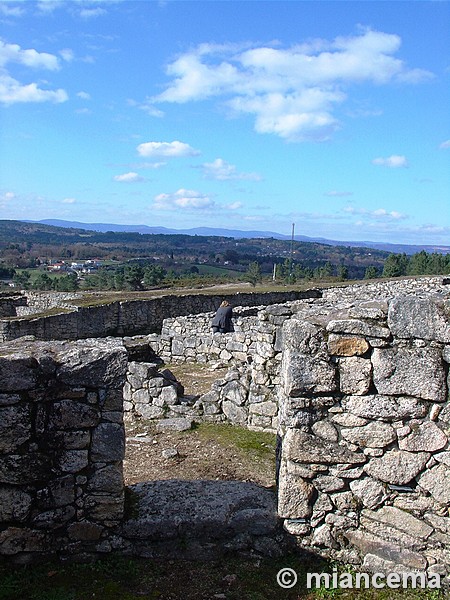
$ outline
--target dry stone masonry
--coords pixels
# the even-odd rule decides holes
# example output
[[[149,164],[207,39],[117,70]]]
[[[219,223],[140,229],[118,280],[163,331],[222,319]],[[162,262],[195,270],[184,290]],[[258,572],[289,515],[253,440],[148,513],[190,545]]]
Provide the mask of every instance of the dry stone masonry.
[[[194,556],[206,557],[225,547],[275,555],[280,551],[280,535],[272,497],[249,488],[226,486],[220,492],[197,481],[178,489],[177,483],[140,484],[130,491],[126,511],[121,471],[123,452],[123,416],[161,421],[228,421],[248,427],[278,432],[280,444],[278,467],[278,518],[283,520],[285,531],[302,547],[372,571],[423,571],[447,576],[450,571],[450,418],[449,385],[450,341],[448,279],[426,278],[327,289],[310,297],[273,304],[256,302],[238,309],[234,297],[235,331],[227,334],[211,334],[210,323],[214,307],[202,305],[198,314],[182,316],[184,309],[161,321],[161,332],[135,338],[50,342],[19,340],[0,345],[0,498],[0,555],[23,563],[40,554],[87,555],[113,551],[144,556],[181,556],[180,534]],[[186,397],[182,385],[160,361],[196,362],[229,368],[205,395]],[[177,529],[165,498],[172,498],[181,511]],[[208,498],[205,522],[200,518],[202,489]],[[206,537],[194,543],[202,530]]]
[[[23,340],[0,346],[0,556],[25,563],[40,555],[77,556],[111,551],[115,544],[115,532],[124,515],[124,489],[122,471],[124,444],[122,389],[127,363],[127,355],[123,345],[114,340],[86,340],[75,345],[65,342],[27,342]]]
[[[279,515],[284,518],[286,530],[297,536],[302,546],[375,571],[422,570],[448,575],[450,568],[450,462],[449,458],[450,414],[449,394],[450,302],[445,294],[415,294],[360,302],[340,300],[337,314],[322,315],[315,309],[299,312],[283,325],[282,385],[278,387],[282,449],[279,482]]]
[[[303,298],[320,296],[319,290],[310,290],[303,292],[294,291],[259,293],[240,293],[233,295],[224,295],[220,298],[212,295],[194,294],[164,295],[147,299],[102,301],[102,295],[98,295],[90,306],[77,305],[80,293],[44,293],[26,292],[21,301],[22,306],[19,306],[19,300],[15,301],[15,313],[2,314],[2,303],[7,304],[7,300],[0,299],[0,341],[7,341],[30,335],[42,340],[64,339],[69,340],[111,336],[126,336],[159,331],[165,318],[172,316],[195,314],[206,311],[215,311],[223,299],[228,299],[238,306],[254,306]],[[24,297],[27,303],[24,308]]]

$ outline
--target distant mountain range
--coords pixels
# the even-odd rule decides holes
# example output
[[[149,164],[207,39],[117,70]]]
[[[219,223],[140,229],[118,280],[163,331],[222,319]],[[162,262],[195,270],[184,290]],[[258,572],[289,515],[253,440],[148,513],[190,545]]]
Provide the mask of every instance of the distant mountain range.
[[[289,240],[291,236],[269,231],[248,231],[220,228],[200,227],[180,230],[161,227],[152,227],[145,225],[125,225],[105,223],[87,223],[54,219],[47,219],[38,221],[25,221],[59,227],[83,229],[101,232],[131,232],[145,234],[178,234],[206,236],[218,236],[236,238],[271,238],[283,240]],[[450,253],[450,246],[438,245],[413,245],[377,242],[365,241],[338,241],[317,237],[309,237],[295,234],[294,239],[298,241],[325,244],[333,246],[364,247],[396,253],[414,254],[422,250],[444,254]]]

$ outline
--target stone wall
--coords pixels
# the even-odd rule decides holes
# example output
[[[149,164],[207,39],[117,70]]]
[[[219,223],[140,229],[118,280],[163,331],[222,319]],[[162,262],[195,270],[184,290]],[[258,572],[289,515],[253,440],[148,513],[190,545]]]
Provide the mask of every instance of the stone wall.
[[[197,294],[167,295],[144,300],[115,301],[93,306],[74,308],[62,302],[60,307],[61,313],[57,314],[16,317],[0,320],[0,341],[7,341],[28,335],[32,335],[41,340],[62,339],[82,339],[94,337],[133,335],[160,331],[164,319],[172,316],[195,314],[207,311],[215,311],[223,299],[228,299],[235,306],[248,306],[267,305],[277,302],[284,302],[300,298],[320,297],[321,293],[317,290],[309,290],[304,292],[291,291],[283,292],[224,294],[220,296]],[[54,303],[56,294],[44,295],[45,302]],[[63,294],[62,299],[67,300],[69,295]]]
[[[449,389],[450,335],[449,319],[450,307],[449,296],[416,294],[362,302],[341,300],[334,314],[325,314],[317,307],[297,313],[283,325],[282,385],[277,388],[280,411],[280,429],[282,448],[279,476],[279,515],[285,519],[285,529],[297,536],[301,546],[377,572],[421,569],[448,575],[450,568],[450,412]]]
[[[111,340],[86,340],[75,344],[64,342],[26,342],[21,340],[0,346],[0,558],[22,563],[31,562],[41,555],[62,557],[74,555],[86,557],[92,554],[111,551],[115,543],[114,533],[124,516],[124,490],[122,472],[122,462],[124,455],[124,436],[122,402],[122,388],[128,356],[121,343]]]
[[[21,340],[0,345],[0,556],[25,563],[38,554],[85,555],[116,550],[147,556],[158,555],[151,538],[162,523],[153,523],[154,507],[148,511],[153,524],[123,520],[124,496],[121,468],[123,455],[122,384],[126,411],[146,417],[186,416],[229,421],[280,432],[278,508],[286,529],[302,547],[375,571],[418,570],[447,574],[450,570],[450,418],[449,387],[450,340],[448,288],[441,278],[417,283],[401,282],[398,295],[394,286],[352,286],[354,290],[329,290],[329,297],[300,300],[237,313],[233,334],[209,334],[210,313],[165,322],[161,336],[149,336],[145,342],[149,351],[166,353],[165,358],[230,364],[226,376],[214,383],[212,390],[198,398],[185,399],[183,389],[168,370],[158,370],[156,363],[127,361],[127,352],[120,340],[87,340],[75,342],[36,342]],[[151,485],[139,501],[145,507],[153,494]],[[133,356],[139,354],[132,340],[125,341]]]
[[[26,316],[46,312],[52,309],[64,307],[64,308],[69,309],[76,310],[75,301],[83,297],[83,292],[46,292],[30,291],[28,290],[23,292],[24,303],[18,307],[16,312],[16,316]]]
[[[226,422],[254,429],[276,432],[278,425],[278,408],[272,393],[268,388],[264,397],[262,389],[251,380],[251,373],[246,365],[236,365],[228,370],[224,377],[215,381],[209,391],[203,394],[186,396],[182,385],[169,369],[159,370],[157,363],[133,362],[129,363],[124,391],[124,417],[132,422],[135,418],[150,420],[183,419],[189,429],[193,423],[210,422]]]
[[[18,314],[22,307],[26,306],[27,302],[26,298],[22,294],[18,293],[10,292],[2,292],[0,295],[0,318],[14,316]]]
[[[323,288],[323,298],[328,301],[338,303],[344,301],[350,301],[357,299],[360,301],[381,298],[388,300],[400,295],[409,294],[424,296],[435,293],[442,294],[447,294],[449,289],[450,281],[449,277],[435,276],[426,276],[428,277],[406,278],[398,278],[386,281],[375,281],[370,283],[360,282],[355,284]]]

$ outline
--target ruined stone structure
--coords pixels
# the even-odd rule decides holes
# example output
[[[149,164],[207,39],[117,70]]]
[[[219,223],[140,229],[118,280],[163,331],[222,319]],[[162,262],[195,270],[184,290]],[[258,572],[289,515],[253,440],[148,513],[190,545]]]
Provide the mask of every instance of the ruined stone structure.
[[[2,345],[0,355],[0,554],[25,563],[41,555],[85,554],[94,551],[101,552],[110,551],[114,546],[114,532],[124,515],[124,490],[122,474],[124,443],[122,404],[122,389],[128,356],[120,341],[108,340],[99,342],[92,340],[73,343],[61,342],[22,342]]]
[[[450,570],[450,419],[449,386],[450,341],[448,284],[442,277],[325,289],[321,298],[310,298],[237,311],[234,333],[212,335],[209,326],[211,312],[165,320],[160,334],[143,339],[150,355],[177,360],[229,365],[228,374],[207,393],[189,402],[169,371],[157,368],[155,360],[128,360],[122,340],[68,342],[9,342],[0,347],[0,411],[4,411],[0,479],[3,512],[0,516],[0,554],[26,560],[33,553],[45,552],[58,546],[67,553],[119,551],[144,556],[173,555],[177,534],[166,504],[157,520],[158,506],[149,501],[148,484],[139,484],[134,492],[138,515],[121,517],[124,493],[119,480],[122,440],[122,384],[125,412],[153,418],[184,416],[194,420],[222,420],[279,432],[280,445],[278,491],[278,515],[285,529],[300,546],[374,571],[419,570],[447,575]],[[198,519],[179,521],[193,555],[204,556],[217,545],[275,554],[281,541],[271,498],[230,488],[227,509],[208,492],[211,514],[220,509],[230,516],[225,527],[211,526],[205,539],[195,544],[204,524]],[[197,505],[189,494],[198,494],[197,483],[182,491],[180,502],[192,516]],[[177,490],[170,485],[153,490],[154,498],[177,498]],[[109,470],[115,483],[109,490]]]
[[[21,302],[15,301],[16,313],[2,316],[2,301],[0,297],[0,341],[7,341],[30,335],[42,340],[64,339],[73,340],[96,337],[133,335],[160,331],[164,319],[171,316],[186,315],[216,310],[222,299],[232,300],[235,306],[251,306],[264,305],[303,298],[320,296],[319,290],[310,290],[303,292],[290,291],[284,292],[223,294],[220,298],[212,295],[194,294],[164,295],[143,300],[109,301],[103,304],[99,293],[98,302],[88,306],[78,306],[76,302],[79,294],[61,293],[45,293],[25,292]]]
[[[363,563],[363,568],[370,571],[425,570],[447,575],[450,567],[450,454],[449,450],[450,418],[448,367],[450,356],[449,302],[438,296],[422,297],[415,296],[396,297],[389,301],[368,301],[350,305],[327,317],[312,310],[298,313],[283,326],[282,384],[277,390],[280,409],[280,430],[283,436],[279,483],[278,510],[287,530],[298,536],[302,545],[348,562]]]

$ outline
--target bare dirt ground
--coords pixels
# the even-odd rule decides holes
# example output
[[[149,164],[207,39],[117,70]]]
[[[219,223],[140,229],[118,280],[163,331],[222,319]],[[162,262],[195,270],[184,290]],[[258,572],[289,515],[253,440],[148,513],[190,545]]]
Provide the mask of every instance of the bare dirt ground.
[[[204,424],[185,432],[157,432],[154,424],[148,421],[141,421],[126,425],[127,444],[124,465],[124,474],[126,486],[143,481],[177,479],[233,480],[250,481],[266,487],[273,487],[275,480],[274,443],[275,436],[253,432],[223,424]],[[214,370],[201,364],[167,365],[185,388],[185,395],[195,395],[204,393],[210,390],[212,381],[222,378],[227,369]],[[175,456],[166,459],[165,454],[167,450],[176,450]]]

